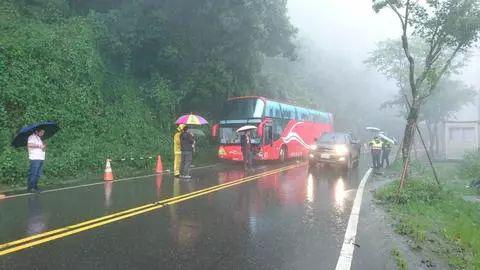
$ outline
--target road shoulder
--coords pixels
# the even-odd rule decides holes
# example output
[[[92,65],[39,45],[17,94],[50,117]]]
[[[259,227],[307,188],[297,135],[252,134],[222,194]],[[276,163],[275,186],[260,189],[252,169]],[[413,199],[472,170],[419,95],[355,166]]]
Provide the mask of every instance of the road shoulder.
[[[356,242],[360,246],[355,249],[355,251],[351,269],[357,270],[368,269],[448,269],[448,265],[444,262],[426,251],[422,250],[411,250],[408,238],[395,234],[393,226],[394,221],[380,205],[376,204],[373,196],[375,191],[379,188],[390,182],[388,178],[372,174],[371,178],[367,184],[361,209]]]

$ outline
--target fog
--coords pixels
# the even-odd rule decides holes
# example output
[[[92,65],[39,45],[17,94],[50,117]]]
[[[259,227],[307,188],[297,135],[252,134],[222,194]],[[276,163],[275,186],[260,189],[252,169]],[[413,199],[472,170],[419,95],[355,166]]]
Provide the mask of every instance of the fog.
[[[298,36],[300,40],[308,40],[309,44],[319,50],[325,59],[338,62],[347,63],[349,69],[360,75],[344,79],[352,81],[350,85],[355,86],[349,89],[340,89],[351,95],[344,95],[354,100],[345,100],[346,104],[354,102],[361,95],[367,95],[367,104],[362,104],[358,100],[359,106],[368,106],[369,112],[362,111],[369,116],[363,124],[377,125],[395,136],[401,137],[404,121],[394,109],[388,110],[380,110],[380,104],[392,98],[398,90],[394,82],[386,80],[384,76],[364,63],[370,52],[374,50],[378,42],[388,39],[400,39],[401,30],[396,17],[386,10],[376,14],[371,7],[372,0],[289,0],[288,5],[289,14],[292,24],[298,28]],[[476,49],[470,62],[455,78],[460,79],[469,85],[473,85],[476,89],[480,89],[480,50]],[[357,86],[362,84],[372,89],[358,93],[359,89]],[[358,109],[352,106],[351,113],[355,114]],[[341,124],[342,128],[347,128],[345,124]],[[336,114],[336,118],[342,117]]]

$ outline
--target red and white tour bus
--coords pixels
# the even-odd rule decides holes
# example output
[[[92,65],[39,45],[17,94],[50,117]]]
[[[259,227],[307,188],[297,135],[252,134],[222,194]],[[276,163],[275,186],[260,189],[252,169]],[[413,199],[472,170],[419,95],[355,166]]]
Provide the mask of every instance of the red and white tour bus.
[[[256,130],[252,132],[252,142],[256,145],[259,150],[255,158],[258,160],[278,160],[283,161],[286,159],[296,157],[307,157],[310,147],[314,143],[314,139],[318,137],[323,133],[333,131],[333,118],[331,113],[323,112],[292,105],[271,100],[263,97],[248,96],[232,98],[226,101],[221,119],[218,124],[214,125],[212,129],[212,135],[218,138],[220,144],[218,152],[218,157],[223,160],[242,161],[243,157],[240,145],[240,135],[235,131],[239,128],[245,125],[253,125],[258,126]]]

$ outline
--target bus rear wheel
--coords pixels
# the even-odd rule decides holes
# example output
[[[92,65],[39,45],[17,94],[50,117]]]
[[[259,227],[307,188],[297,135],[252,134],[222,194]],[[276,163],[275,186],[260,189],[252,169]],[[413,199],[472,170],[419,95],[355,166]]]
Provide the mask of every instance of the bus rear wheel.
[[[279,161],[283,163],[284,162],[286,161],[287,157],[287,148],[286,146],[282,146],[279,153]]]

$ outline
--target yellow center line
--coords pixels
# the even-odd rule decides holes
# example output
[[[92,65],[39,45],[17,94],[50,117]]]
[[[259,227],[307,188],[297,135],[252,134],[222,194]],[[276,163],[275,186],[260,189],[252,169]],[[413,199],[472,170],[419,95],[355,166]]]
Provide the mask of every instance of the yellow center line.
[[[262,173],[233,181],[210,187],[189,193],[156,202],[133,208],[112,214],[89,220],[76,224],[38,234],[7,243],[0,245],[0,249],[2,249],[15,245],[34,240],[40,238],[70,230],[71,230],[94,223],[113,218],[133,212],[134,212],[160,204],[163,204],[173,200],[199,193],[212,189],[219,187],[228,185],[239,181],[256,177],[260,177],[267,173],[274,172],[281,169],[276,169],[271,171]]]
[[[200,190],[164,200],[108,215],[106,216],[90,220],[73,225],[39,234],[17,240],[0,245],[0,256],[21,250],[47,242],[101,226],[158,209],[168,205],[174,204],[201,196],[247,182],[255,180],[259,178],[305,165],[303,164],[296,164],[251,176]]]

